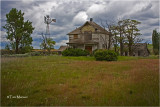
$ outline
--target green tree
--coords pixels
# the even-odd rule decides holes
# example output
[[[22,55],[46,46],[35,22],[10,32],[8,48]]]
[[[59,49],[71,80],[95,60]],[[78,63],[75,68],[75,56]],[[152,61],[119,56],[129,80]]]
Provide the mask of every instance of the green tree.
[[[44,34],[43,36],[43,32],[42,34],[43,40],[40,46],[42,49],[46,50],[46,48],[49,54],[51,53],[51,49],[54,49],[54,45],[57,43],[50,38],[47,38]]]
[[[118,41],[120,40],[118,36],[119,34],[118,30],[117,32],[117,27],[118,26],[114,25],[112,26],[111,27],[111,31],[113,36],[112,40],[114,47],[114,51],[117,52],[118,52],[118,46],[119,42]]]
[[[29,20],[25,21],[24,20],[24,13],[20,10],[19,12],[16,8],[12,8],[8,14],[6,14],[6,18],[7,18],[5,26],[2,27],[5,29],[6,29],[7,37],[7,39],[9,39],[11,43],[10,42],[10,46],[14,51],[14,48],[16,53],[21,53],[19,52],[24,53],[30,51],[32,48],[31,43],[32,45],[32,41],[33,41],[31,36],[30,36],[32,33],[34,29],[33,25],[32,27],[32,22],[28,21]]]
[[[52,38],[47,38],[47,49],[50,55],[51,51],[51,49],[54,49],[54,46],[56,42],[51,39]]]
[[[6,51],[7,50],[10,50],[10,48],[8,44],[5,46]]]
[[[132,45],[136,42],[134,41],[138,40],[139,35],[140,35],[142,34],[138,32],[140,31],[137,27],[137,25],[141,23],[142,22],[140,22],[136,20],[125,19],[127,20],[123,20],[125,27],[125,32],[124,30],[125,34],[125,35],[127,39],[128,43],[129,55],[132,56],[133,52],[132,53],[133,49],[132,51]]]
[[[119,40],[118,41],[120,45],[120,55],[123,56],[124,48],[125,35],[124,37],[125,33],[125,27],[124,20],[119,20],[117,26],[116,25],[115,30],[117,30],[117,34],[119,34],[119,37],[115,39]]]
[[[159,47],[160,37],[160,33],[157,32],[157,30],[153,30],[152,37],[153,51],[155,55],[158,55],[159,53]]]
[[[137,38],[142,34],[139,33],[139,29],[137,27],[138,23],[139,24],[141,23],[135,20],[127,19],[123,20],[119,20],[117,24],[118,25],[115,25],[111,26],[111,31],[113,36],[114,34],[113,39],[113,41],[115,52],[117,52],[118,44],[120,45],[120,55],[123,56],[124,50],[124,45],[127,45],[124,43],[127,43],[128,47],[127,49],[129,50],[129,54],[132,55],[132,45],[137,42],[141,40],[142,39]],[[126,52],[126,49],[125,50]]]

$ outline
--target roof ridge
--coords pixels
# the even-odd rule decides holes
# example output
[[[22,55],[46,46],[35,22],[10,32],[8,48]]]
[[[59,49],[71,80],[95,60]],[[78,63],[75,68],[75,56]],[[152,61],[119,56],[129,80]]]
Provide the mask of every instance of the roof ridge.
[[[78,31],[82,29],[80,28],[83,28],[87,23],[93,27],[93,28],[97,28],[97,29],[101,31],[99,32],[107,33],[108,31],[98,24],[96,22],[92,21],[86,21],[83,25],[75,29],[66,35],[72,34],[76,34],[81,31]]]

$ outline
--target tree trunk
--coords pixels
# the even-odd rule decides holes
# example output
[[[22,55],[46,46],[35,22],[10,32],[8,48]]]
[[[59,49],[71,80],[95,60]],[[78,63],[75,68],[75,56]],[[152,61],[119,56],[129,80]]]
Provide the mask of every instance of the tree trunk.
[[[122,34],[120,30],[120,32],[120,55],[123,56],[123,45]]]
[[[111,35],[110,33],[109,38],[108,49],[109,50],[111,46]]]
[[[132,38],[128,38],[129,40],[128,49],[129,47],[129,56],[132,56],[133,55],[132,50],[133,41]]]
[[[49,55],[51,52],[51,48],[48,49]]]
[[[128,45],[129,49],[129,56],[132,56],[132,45],[130,44]]]
[[[116,53],[117,51],[117,39],[115,34],[115,42],[114,47]]]
[[[118,47],[114,46],[115,52],[117,52],[117,48]]]
[[[123,56],[123,44],[121,40],[120,45],[120,55]]]
[[[17,40],[16,43],[16,50],[15,51],[17,55],[19,53],[18,44],[19,44]]]

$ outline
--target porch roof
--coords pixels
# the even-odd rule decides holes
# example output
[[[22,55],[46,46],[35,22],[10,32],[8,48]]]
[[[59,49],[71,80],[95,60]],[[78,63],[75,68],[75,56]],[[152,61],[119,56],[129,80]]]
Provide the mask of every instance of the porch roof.
[[[83,44],[81,45],[86,44],[90,44],[91,45],[98,44],[98,42],[77,42],[79,43],[75,42],[69,42],[65,44]]]

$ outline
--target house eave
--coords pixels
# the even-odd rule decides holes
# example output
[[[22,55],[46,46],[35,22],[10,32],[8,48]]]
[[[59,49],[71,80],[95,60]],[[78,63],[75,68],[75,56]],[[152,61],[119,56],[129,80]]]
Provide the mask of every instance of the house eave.
[[[69,42],[65,44],[78,44],[78,45],[82,44],[91,45],[98,44],[98,42],[80,42],[82,43],[74,42]]]

